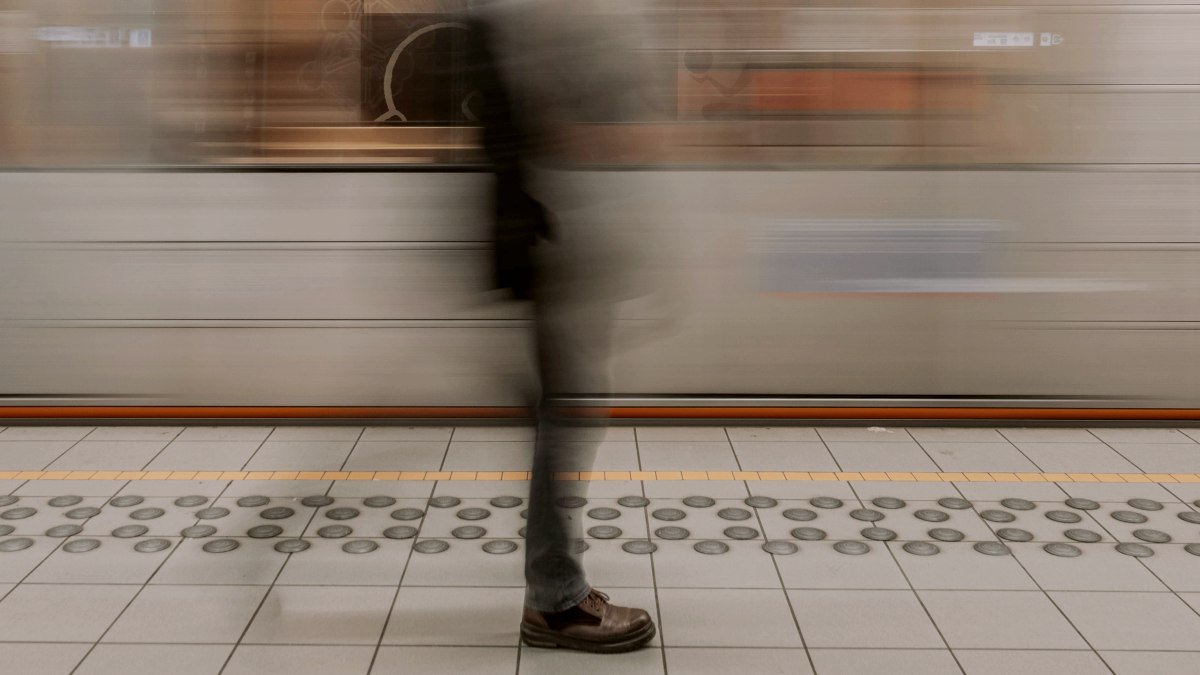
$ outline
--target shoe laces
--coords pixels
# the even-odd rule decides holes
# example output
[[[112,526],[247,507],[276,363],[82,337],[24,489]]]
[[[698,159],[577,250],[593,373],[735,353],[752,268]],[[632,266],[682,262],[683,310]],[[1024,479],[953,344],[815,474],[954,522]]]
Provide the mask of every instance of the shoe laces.
[[[598,615],[603,615],[605,609],[608,603],[609,599],[608,595],[598,590],[592,589],[580,604]]]

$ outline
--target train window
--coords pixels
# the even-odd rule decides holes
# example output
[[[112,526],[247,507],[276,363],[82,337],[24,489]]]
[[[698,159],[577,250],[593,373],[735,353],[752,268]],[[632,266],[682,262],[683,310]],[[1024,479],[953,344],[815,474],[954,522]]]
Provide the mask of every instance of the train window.
[[[462,166],[479,162],[478,134],[460,64],[468,36],[460,20],[469,0],[179,0],[153,13],[137,3],[96,3],[85,0],[0,0],[0,167],[219,165],[359,165]],[[588,124],[606,129],[599,144],[579,133],[581,155],[599,164],[766,166],[964,162],[975,156],[989,108],[984,62],[945,55],[941,45],[932,44],[919,16],[884,10],[876,15],[750,6],[728,0],[647,0],[642,48],[653,115],[616,126],[601,118]],[[854,31],[829,21],[868,21]],[[835,41],[845,34],[863,44]]]

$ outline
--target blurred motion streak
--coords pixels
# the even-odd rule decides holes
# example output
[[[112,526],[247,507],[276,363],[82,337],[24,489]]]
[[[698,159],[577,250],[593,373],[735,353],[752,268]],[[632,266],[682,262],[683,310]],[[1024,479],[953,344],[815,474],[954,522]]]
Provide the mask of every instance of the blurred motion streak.
[[[1096,5],[1029,0],[994,4],[868,0],[834,3],[709,0],[537,0],[506,38],[530,55],[509,65],[540,131],[527,189],[557,220],[554,265],[573,274],[574,325],[611,327],[611,358],[596,357],[609,397],[776,397],[790,406],[824,396],[849,400],[912,396],[950,404],[964,396],[1063,405],[1084,396],[1099,406],[1200,407],[1200,111],[1200,2]],[[452,0],[0,0],[0,405],[354,406],[505,408],[526,406],[532,389],[531,309],[490,292],[489,169],[480,131],[481,96],[465,72],[469,17],[495,3]]]

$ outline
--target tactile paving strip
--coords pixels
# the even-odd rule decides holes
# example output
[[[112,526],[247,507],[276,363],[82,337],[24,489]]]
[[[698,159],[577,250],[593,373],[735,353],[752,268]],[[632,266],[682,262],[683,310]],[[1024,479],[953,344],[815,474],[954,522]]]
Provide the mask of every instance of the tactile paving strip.
[[[1054,503],[1004,497],[999,504],[1013,511],[977,506],[956,496],[937,499],[939,507],[979,519],[995,537],[981,542],[952,527],[936,527],[900,534],[887,524],[909,518],[934,523],[948,521],[949,513],[891,497],[875,497],[867,505],[821,496],[802,502],[758,495],[737,501],[694,494],[683,499],[626,497],[593,505],[586,513],[592,520],[624,522],[685,521],[689,526],[665,525],[651,529],[650,541],[635,532],[601,523],[586,530],[589,538],[619,540],[624,551],[637,555],[656,551],[654,540],[693,540],[692,550],[705,555],[723,555],[736,545],[752,545],[769,555],[803,554],[806,546],[828,546],[845,555],[868,555],[884,549],[867,543],[896,541],[902,551],[919,557],[942,554],[944,545],[965,545],[984,555],[1008,555],[1004,542],[1036,542],[1046,554],[1067,558],[1085,556],[1088,548],[1105,540],[1104,529],[1114,534],[1116,551],[1135,557],[1154,556],[1155,546],[1178,542],[1189,553],[1200,557],[1200,527],[1181,535],[1180,523],[1199,524],[1200,511],[1172,509],[1156,500],[1135,497],[1111,510],[1081,496]],[[173,544],[160,536],[148,538],[151,528],[136,522],[98,533],[86,529],[86,522],[111,508],[132,521],[154,520],[168,514],[170,507],[205,522],[180,529],[179,537],[204,539],[203,551],[222,554],[239,548],[239,538],[270,539],[284,536],[286,522],[303,506],[318,510],[314,517],[334,521],[305,536],[348,540],[339,547],[348,554],[365,555],[378,549],[378,539],[420,539],[413,548],[423,554],[437,554],[474,539],[488,553],[505,554],[520,548],[514,541],[525,534],[515,508],[525,500],[511,496],[461,498],[445,495],[426,500],[377,496],[358,499],[311,496],[302,499],[243,497],[225,507],[206,497],[178,498],[168,508],[138,507],[145,500],[133,495],[111,498],[100,507],[79,505],[83,498],[66,495],[49,498],[7,498],[0,518],[17,524],[0,524],[0,553],[20,551],[29,546],[29,534],[63,539],[62,550],[83,555],[102,546],[101,539],[77,537],[82,533],[106,534],[131,541],[136,552],[163,550]],[[303,553],[310,542],[296,538],[277,541],[274,549],[287,554]],[[1064,527],[1048,542],[1042,529],[1017,524],[1046,522],[1085,527]],[[35,530],[18,530],[24,519],[49,515],[68,522],[41,522]],[[438,510],[463,506],[431,526],[427,523],[426,505]],[[773,532],[770,517],[811,524]],[[589,504],[582,497],[561,501],[560,508],[576,513]],[[234,518],[222,529],[233,508],[244,512],[256,524]],[[487,521],[487,528],[461,521]],[[386,525],[397,520],[413,522],[409,525]],[[1126,524],[1137,525],[1136,530],[1113,526]],[[579,540],[576,547],[585,551],[587,543]],[[499,510],[495,512],[477,504],[485,503]],[[377,510],[399,505],[388,513]]]

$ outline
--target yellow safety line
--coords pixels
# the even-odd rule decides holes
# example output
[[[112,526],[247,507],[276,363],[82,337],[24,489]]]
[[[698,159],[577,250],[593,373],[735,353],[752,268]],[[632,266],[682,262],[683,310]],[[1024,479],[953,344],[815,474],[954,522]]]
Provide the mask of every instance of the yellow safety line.
[[[793,471],[586,471],[555,474],[555,479],[573,481],[777,481],[806,482],[810,481],[959,482],[1149,483],[1200,483],[1200,473],[1062,473],[960,472],[815,472]],[[310,480],[363,481],[528,481],[531,473],[523,471],[203,471],[0,471],[0,480],[181,480],[215,480],[232,481],[255,480],[305,481]]]

